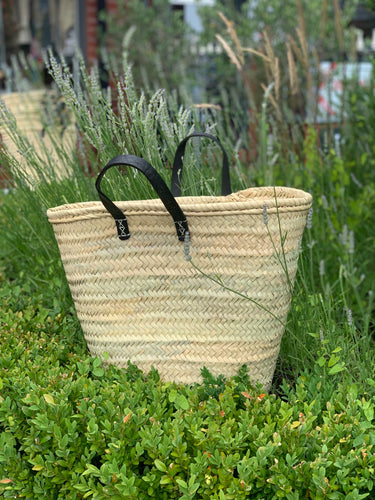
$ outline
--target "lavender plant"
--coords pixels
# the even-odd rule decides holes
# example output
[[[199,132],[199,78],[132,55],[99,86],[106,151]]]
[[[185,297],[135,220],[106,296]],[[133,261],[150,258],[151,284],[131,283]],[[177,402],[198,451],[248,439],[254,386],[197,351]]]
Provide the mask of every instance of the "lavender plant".
[[[2,127],[13,143],[13,148],[1,148],[0,153],[1,163],[12,179],[13,189],[3,201],[3,214],[2,228],[5,256],[12,252],[12,261],[17,263],[16,269],[27,264],[32,268],[36,265],[33,254],[37,253],[42,261],[58,261],[58,252],[45,213],[47,208],[62,204],[97,199],[93,176],[113,157],[120,154],[135,154],[149,161],[169,184],[174,153],[180,140],[196,129],[215,133],[216,124],[214,120],[199,122],[196,110],[178,105],[164,90],[158,90],[149,98],[136,91],[130,70],[127,66],[112,86],[102,90],[99,75],[95,67],[89,72],[80,57],[78,80],[64,62],[58,63],[53,55],[49,53],[46,57],[46,66],[55,81],[55,91],[66,107],[73,129],[69,143],[69,151],[54,127],[45,127],[43,140],[40,136],[36,142],[20,130],[11,111],[2,104],[0,108],[0,116]],[[188,148],[184,161],[186,168],[183,186],[183,194],[218,194],[219,165],[211,145],[203,145],[208,162],[197,162],[197,149]],[[124,172],[109,173],[106,190],[114,198],[127,200],[153,198],[155,194],[146,179]],[[232,178],[235,187],[243,182],[235,172]],[[25,217],[25,210],[19,207],[26,207],[29,216]],[[54,110],[48,109],[51,117]],[[46,279],[41,272],[41,280]]]

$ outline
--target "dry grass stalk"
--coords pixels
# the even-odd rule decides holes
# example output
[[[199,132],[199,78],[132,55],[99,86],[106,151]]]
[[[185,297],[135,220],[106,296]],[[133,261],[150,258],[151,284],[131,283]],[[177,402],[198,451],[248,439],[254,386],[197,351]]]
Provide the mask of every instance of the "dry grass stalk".
[[[292,49],[290,43],[287,43],[287,52],[288,68],[290,87],[291,93],[292,95],[296,95],[299,91],[299,85],[296,64],[293,55]]]
[[[321,22],[319,39],[324,41],[325,33],[326,33],[327,17],[328,4],[327,0],[322,0]]]
[[[292,36],[288,34],[287,37],[290,44],[297,58],[300,62],[300,63],[304,65],[305,61],[302,51],[301,51],[296,42]]]
[[[274,66],[275,64],[275,56],[269,37],[267,32],[265,31],[262,33],[263,35],[265,50],[265,52],[270,61],[271,66]]]
[[[303,67],[305,72],[306,86],[306,104],[308,108],[311,106],[314,101],[314,88],[313,75],[311,65],[311,61],[309,55],[309,51],[307,39],[306,28],[303,9],[301,0],[297,0],[298,20],[298,25],[296,29],[296,32],[300,47],[300,49],[296,50],[298,46],[295,42],[292,37],[288,37],[291,45],[298,55],[298,58]]]
[[[267,32],[263,32],[264,46],[266,55],[269,61],[269,69],[271,74],[270,77],[275,83],[275,92],[277,100],[279,100],[280,94],[280,78],[279,61],[275,54],[273,49]]]
[[[312,51],[312,57],[314,61],[314,66],[315,68],[319,68],[321,60],[320,59],[317,49],[313,48]]]
[[[238,70],[242,72],[242,67],[243,67],[232,49],[226,41],[219,34],[215,34],[217,39],[223,47],[227,54],[231,62],[235,65]]]
[[[312,53],[312,57],[314,61],[314,67],[318,69],[319,72],[320,64],[320,58],[317,50],[313,48]],[[314,121],[315,121],[317,116],[318,110],[318,99],[312,99],[311,102],[312,116],[314,117]],[[312,72],[310,69],[310,75],[312,80]]]
[[[306,38],[304,34],[303,28],[298,27],[296,30],[301,49],[298,45],[296,41],[292,36],[288,35],[287,37],[289,42],[288,47],[290,47],[290,55],[287,51],[288,62],[289,68],[289,74],[294,71],[297,78],[296,82],[298,83],[298,80],[296,66],[293,56],[293,51],[297,58],[297,59],[304,69],[307,83],[307,88],[308,92],[312,97],[313,87],[313,77],[311,69],[311,64],[308,52],[308,46]]]
[[[342,28],[342,24],[341,11],[340,6],[338,0],[334,0],[333,2],[334,10],[334,14],[335,28],[339,46],[341,54],[345,53],[344,52],[344,41]]]
[[[267,95],[270,102],[275,109],[276,110],[280,109],[274,97],[271,92],[268,92],[267,91],[268,89],[266,85],[262,83],[261,86],[262,89],[265,94],[267,92]]]
[[[239,39],[235,30],[233,22],[229,21],[223,13],[219,13],[220,16],[227,28],[229,34],[235,45],[235,51],[230,46],[224,39],[220,34],[216,34],[216,38],[222,46],[227,54],[231,62],[235,65],[237,69],[240,73],[245,87],[247,91],[249,98],[252,103],[253,99],[253,90],[252,85],[245,70],[245,61],[244,52],[241,46]]]
[[[303,56],[301,61],[304,66],[307,67],[309,66],[309,59],[307,42],[306,37],[303,31],[300,27],[297,27],[296,30],[297,35],[302,51],[302,56]]]
[[[234,43],[237,51],[237,56],[240,61],[241,65],[244,66],[245,62],[243,54],[241,45],[236,32],[233,21],[231,21],[221,12],[219,12],[219,15],[225,24],[227,28],[228,32]]]
[[[275,58],[274,66],[275,90],[276,98],[279,103],[280,100],[280,75],[279,58]]]
[[[223,47],[232,62],[241,73],[242,77],[246,77],[244,54],[249,53],[258,57],[264,62],[265,77],[265,81],[274,81],[274,91],[269,94],[269,100],[273,107],[278,111],[281,97],[281,75],[282,69],[280,60],[275,53],[269,35],[266,31],[262,33],[263,37],[263,46],[258,50],[242,47],[235,30],[233,22],[229,21],[224,14],[220,13],[220,17],[223,21],[234,44],[234,49],[229,45],[221,35],[217,34],[216,37]],[[298,12],[298,26],[296,29],[297,36],[295,40],[291,35],[287,35],[288,41],[286,45],[287,66],[286,70],[290,84],[290,90],[292,95],[296,95],[301,91],[300,87],[297,66],[298,62],[303,68],[305,73],[307,92],[309,96],[307,100],[311,100],[313,89],[313,77],[311,69],[311,58],[309,53],[303,9],[301,0],[296,0]],[[317,53],[314,53],[314,60],[318,63]],[[261,88],[265,91],[267,87],[261,83]],[[328,0],[323,0],[325,6]]]
[[[243,53],[244,52],[248,52],[258,56],[258,57],[262,58],[262,60],[268,63],[270,62],[270,59],[263,53],[254,49],[248,48],[242,48]]]
[[[199,109],[214,109],[220,111],[222,110],[222,107],[219,105],[208,103],[202,103],[198,104],[193,104],[193,107]]]
[[[297,8],[297,23],[301,33],[302,38],[305,40],[307,39],[306,32],[306,26],[305,21],[303,8],[301,0],[296,0]],[[304,51],[305,56],[307,54],[307,50],[306,52]]]

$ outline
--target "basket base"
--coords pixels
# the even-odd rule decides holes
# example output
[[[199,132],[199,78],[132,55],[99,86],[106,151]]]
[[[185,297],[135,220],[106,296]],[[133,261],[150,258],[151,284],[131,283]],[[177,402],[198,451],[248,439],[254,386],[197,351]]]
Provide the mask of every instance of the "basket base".
[[[105,365],[114,365],[120,368],[128,367],[128,361],[134,364],[146,374],[153,368],[157,370],[162,380],[187,384],[202,383],[201,369],[205,367],[216,377],[222,374],[227,378],[238,374],[239,369],[244,365],[248,367],[250,379],[253,383],[261,383],[266,392],[270,388],[280,347],[280,338],[259,340],[256,345],[256,354],[254,354],[254,342],[207,342],[202,343],[189,341],[169,342],[148,342],[141,345],[129,342],[116,343],[116,350],[110,344],[88,345],[92,355],[100,357]]]

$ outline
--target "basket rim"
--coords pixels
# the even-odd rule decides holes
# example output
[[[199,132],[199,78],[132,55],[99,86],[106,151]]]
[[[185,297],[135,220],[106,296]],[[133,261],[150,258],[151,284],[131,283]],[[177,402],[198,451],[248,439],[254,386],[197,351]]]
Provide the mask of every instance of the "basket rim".
[[[180,197],[176,199],[186,215],[202,216],[213,215],[224,215],[255,214],[263,211],[266,204],[268,213],[295,211],[306,211],[312,206],[312,195],[300,189],[286,187],[253,187],[225,196],[198,196]],[[77,220],[97,218],[105,216],[112,217],[100,201],[88,201],[61,205],[47,209],[48,220],[53,223],[66,222],[70,220]],[[128,215],[166,215],[167,211],[159,198],[154,199],[121,201],[113,202]]]

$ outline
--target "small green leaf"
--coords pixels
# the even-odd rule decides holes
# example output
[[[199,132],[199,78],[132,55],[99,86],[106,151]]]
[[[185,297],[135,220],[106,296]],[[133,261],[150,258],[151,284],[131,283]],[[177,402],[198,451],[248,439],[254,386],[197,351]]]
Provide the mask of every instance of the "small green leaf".
[[[101,377],[103,376],[105,372],[103,368],[102,367],[102,362],[100,358],[95,358],[93,361],[93,365],[92,372],[94,376]]]
[[[82,473],[82,476],[84,476],[92,474],[96,476],[100,476],[100,472],[98,468],[95,466],[91,464],[87,464],[86,466],[86,470]]]
[[[362,446],[365,441],[366,434],[361,434],[355,438],[353,442],[353,447],[355,447]]]
[[[56,404],[52,395],[48,394],[44,394],[44,398],[46,402],[47,403],[52,405],[55,406]]]
[[[94,368],[92,371],[93,375],[100,378],[101,377],[103,376],[105,372],[104,369],[99,367],[100,368]]]
[[[167,468],[167,467],[161,460],[157,459],[154,462],[155,465],[158,470],[162,472],[166,472]]]
[[[169,402],[173,403],[176,399],[178,395],[178,394],[177,390],[173,389],[172,389],[169,394],[168,398]]]
[[[101,367],[101,363],[102,364],[100,359],[99,358],[95,358],[93,361],[93,367],[96,368]]]
[[[308,332],[307,334],[312,337],[315,338],[319,338],[319,333],[315,332]]]
[[[345,367],[343,364],[339,363],[333,366],[332,366],[328,372],[329,375],[333,375],[342,371],[346,368]]]
[[[300,421],[293,421],[291,425],[292,430],[293,429],[298,427],[302,424],[301,423]]]
[[[184,409],[182,410],[187,410],[189,409],[189,405],[188,401],[184,395],[183,394],[179,394],[176,399],[175,403],[177,408]]]
[[[324,365],[326,361],[324,357],[322,355],[317,361],[317,363],[320,367],[324,366]]]
[[[358,398],[357,397],[358,391],[356,384],[351,384],[348,388],[348,395],[349,395],[354,399]]]
[[[177,478],[176,481],[177,484],[182,488],[186,490],[188,487],[187,483],[183,480],[181,478]]]
[[[337,364],[340,359],[340,358],[334,355],[332,355],[328,362],[328,367],[331,367]]]
[[[368,404],[369,405],[364,406],[363,410],[364,412],[364,414],[367,420],[370,422],[373,420],[374,416],[374,408],[373,406]]]
[[[172,479],[171,478],[167,476],[163,476],[160,481],[160,484],[168,484],[172,483]]]

